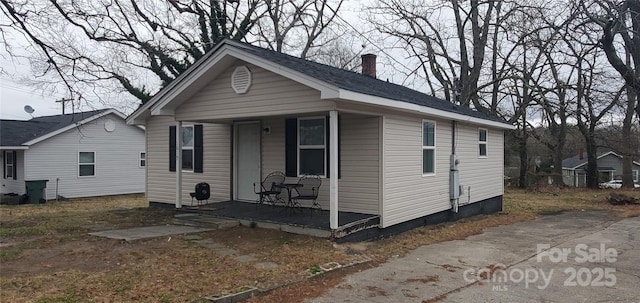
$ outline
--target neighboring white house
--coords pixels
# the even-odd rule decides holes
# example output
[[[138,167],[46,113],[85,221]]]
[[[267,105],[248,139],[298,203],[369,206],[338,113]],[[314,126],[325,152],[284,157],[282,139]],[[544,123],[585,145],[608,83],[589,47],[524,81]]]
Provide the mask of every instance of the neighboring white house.
[[[585,151],[579,151],[579,154],[563,160],[562,165],[564,183],[569,186],[580,187],[586,186],[586,175],[587,159]],[[612,151],[602,152],[597,154],[597,159],[599,178],[599,182],[607,182],[615,179],[622,180],[622,156]],[[640,163],[633,161],[632,168],[632,175],[633,179],[636,184],[640,184]]]
[[[338,219],[339,211],[379,215],[379,228],[383,229],[439,213],[445,213],[460,205],[462,216],[501,211],[503,191],[504,130],[514,128],[502,120],[410,89],[375,78],[375,56],[363,56],[363,75],[320,64],[235,41],[225,40],[126,119],[129,124],[146,125],[148,166],[147,197],[150,203],[171,204],[178,208],[190,200],[189,194],[197,182],[211,183],[212,201],[256,201],[252,184],[273,171],[284,171],[291,179],[308,174],[321,175],[323,183],[318,200],[323,209],[329,210],[330,229],[335,230],[341,225]]]
[[[144,131],[142,127],[125,124],[125,115],[113,109],[100,110],[61,115],[36,117],[26,121],[12,120],[0,120],[0,142],[2,170],[1,193],[6,193],[25,194],[25,180],[47,180],[46,196],[48,200],[56,198],[56,194],[67,198],[136,193],[144,192],[146,160]]]

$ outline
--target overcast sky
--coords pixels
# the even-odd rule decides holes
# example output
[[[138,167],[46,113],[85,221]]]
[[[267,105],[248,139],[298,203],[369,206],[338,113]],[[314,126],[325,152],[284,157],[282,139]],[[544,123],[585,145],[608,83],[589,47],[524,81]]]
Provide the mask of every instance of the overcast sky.
[[[20,75],[27,76],[31,75],[28,63],[20,61],[15,58],[11,58],[4,49],[0,49],[0,82],[0,119],[27,120],[32,117],[24,111],[25,105],[30,105],[35,111],[31,114],[35,117],[62,114],[62,109],[61,104],[54,102],[65,97],[64,94],[56,94],[46,93],[36,89],[36,87],[24,85],[19,79]],[[67,105],[67,113],[71,112],[70,105]]]

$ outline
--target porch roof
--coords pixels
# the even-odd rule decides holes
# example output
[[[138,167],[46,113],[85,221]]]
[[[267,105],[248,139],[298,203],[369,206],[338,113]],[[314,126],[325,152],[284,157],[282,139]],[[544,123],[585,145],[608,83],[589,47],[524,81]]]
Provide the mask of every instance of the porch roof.
[[[461,121],[467,121],[505,129],[510,129],[514,127],[501,118],[458,105],[449,102],[403,86],[377,79],[373,77],[306,60],[236,41],[223,40],[206,56],[191,66],[188,70],[159,92],[149,101],[128,117],[127,122],[131,124],[142,124],[150,115],[172,115],[174,109],[185,101],[196,91],[202,88],[209,82],[202,79],[212,79],[231,63],[229,58],[239,59],[261,67],[299,82],[320,91],[322,99],[328,99],[353,101],[443,117]]]

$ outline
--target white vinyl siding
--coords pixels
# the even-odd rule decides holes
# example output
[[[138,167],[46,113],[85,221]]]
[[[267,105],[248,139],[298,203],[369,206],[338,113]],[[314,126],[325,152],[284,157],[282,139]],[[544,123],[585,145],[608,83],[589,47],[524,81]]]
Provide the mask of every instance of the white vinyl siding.
[[[340,211],[357,212],[371,214],[379,214],[379,164],[380,158],[379,145],[379,117],[348,114],[340,114],[341,160],[341,176],[339,180],[338,201]],[[262,178],[274,171],[285,171],[285,118],[269,118],[261,121],[263,129],[268,126],[271,130],[270,134],[262,134]],[[329,179],[323,178],[319,194],[318,201],[323,209],[329,210]],[[298,178],[288,178],[287,182],[295,182]],[[303,201],[304,206],[309,206]]]
[[[460,183],[464,188],[459,200],[461,205],[481,201],[490,198],[503,195],[504,157],[504,141],[503,132],[498,130],[492,129],[487,130],[487,149],[488,158],[478,159],[478,129],[476,125],[458,123],[457,142],[456,149],[459,161]]]
[[[326,112],[334,107],[334,102],[320,99],[320,92],[294,81],[268,71],[262,68],[252,65],[247,65],[252,74],[252,86],[246,93],[240,95],[235,93],[231,86],[231,76],[236,67],[246,63],[239,61],[234,65],[229,67],[200,91],[176,109],[175,120],[188,121],[201,121],[219,119],[237,119],[272,116],[319,112]]]
[[[182,178],[182,198],[183,204],[188,205],[191,200],[189,193],[194,191],[195,185],[200,182],[209,183],[211,188],[211,202],[225,201],[230,199],[231,187],[231,125],[203,123],[203,173],[196,173],[183,171]],[[146,148],[147,168],[147,201],[173,204],[175,203],[176,183],[176,172],[169,171],[169,127],[175,125],[173,118],[165,116],[154,116],[147,120],[147,144]]]
[[[47,199],[55,199],[57,182],[58,194],[68,198],[135,193],[143,193],[145,179],[144,170],[138,168],[139,157],[138,152],[144,149],[144,131],[136,126],[126,125],[124,120],[115,115],[107,115],[30,146],[25,152],[26,161],[25,180],[49,180],[47,184]],[[79,177],[79,152],[94,152],[95,177]],[[104,125],[108,118],[115,123],[115,129],[110,132],[106,131]]]
[[[382,227],[386,227],[413,219],[450,209],[449,192],[449,177],[447,171],[437,173],[431,178],[422,178],[422,166],[421,141],[416,139],[422,136],[422,117],[411,118],[406,116],[387,115],[385,119],[384,136],[384,205]],[[456,151],[459,161],[460,181],[464,191],[459,201],[463,205],[503,195],[503,142],[502,131],[495,130],[487,132],[489,145],[487,151],[492,157],[478,161],[478,126],[459,123],[456,135]],[[448,168],[451,151],[451,121],[436,120],[436,168]]]
[[[632,173],[633,179],[635,183],[638,183],[640,181],[639,178],[639,170],[633,170]]]
[[[427,178],[423,177],[422,159],[423,155],[422,148],[422,118],[402,115],[386,115],[384,126],[384,174],[383,178],[384,189],[383,216],[381,220],[382,227],[386,227],[430,214],[449,209],[448,173],[438,173]],[[437,120],[435,127],[435,140],[437,149],[435,155],[435,168],[448,167],[451,141],[450,123]]]

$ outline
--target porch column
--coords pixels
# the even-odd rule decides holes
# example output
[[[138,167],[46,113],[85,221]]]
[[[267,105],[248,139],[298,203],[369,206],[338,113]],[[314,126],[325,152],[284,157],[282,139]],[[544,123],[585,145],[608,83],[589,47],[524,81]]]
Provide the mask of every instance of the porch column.
[[[335,109],[329,112],[330,140],[330,157],[329,161],[330,167],[330,217],[330,228],[335,230],[339,227],[338,220],[338,137],[339,139],[338,130],[338,113]]]
[[[178,209],[182,207],[182,121],[177,121],[176,130],[176,142],[175,146],[176,150],[176,194],[175,207]]]

